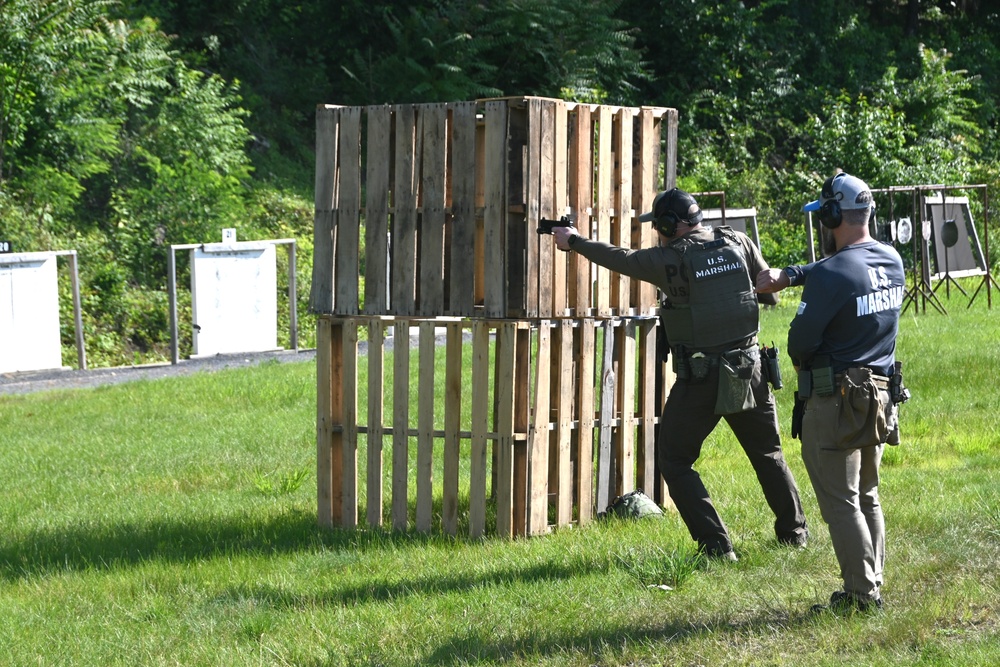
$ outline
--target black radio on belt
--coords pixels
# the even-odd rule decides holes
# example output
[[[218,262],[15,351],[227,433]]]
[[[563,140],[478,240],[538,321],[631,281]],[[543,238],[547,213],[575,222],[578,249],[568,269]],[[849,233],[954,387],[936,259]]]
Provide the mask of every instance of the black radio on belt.
[[[778,358],[779,356],[779,350],[772,341],[772,346],[768,347],[762,344],[760,348],[760,355],[762,362],[762,372],[765,378],[775,390],[781,389],[783,386]]]

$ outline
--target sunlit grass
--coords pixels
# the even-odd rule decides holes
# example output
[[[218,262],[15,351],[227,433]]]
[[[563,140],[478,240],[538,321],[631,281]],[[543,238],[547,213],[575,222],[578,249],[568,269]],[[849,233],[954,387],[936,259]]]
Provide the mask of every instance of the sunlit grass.
[[[787,357],[781,357],[786,388],[776,393],[787,458],[798,481],[813,535],[808,549],[788,549],[776,545],[770,516],[749,465],[730,432],[722,425],[707,441],[699,468],[733,536],[741,562],[729,565],[701,560],[677,515],[639,521],[609,521],[526,540],[470,539],[366,529],[325,531],[315,524],[315,367],[310,363],[279,364],[87,389],[0,398],[0,629],[1,663],[15,665],[721,665],[992,665],[1000,663],[998,569],[1000,558],[1000,443],[998,437],[1000,351],[998,310],[952,298],[947,314],[906,312],[899,347],[913,399],[903,407],[903,444],[886,452],[881,488],[889,539],[883,614],[846,620],[807,614],[838,585],[837,563],[788,425],[794,383]],[[764,312],[761,339],[782,346],[798,295],[790,291],[778,307]],[[364,416],[367,397],[360,393],[358,413]]]

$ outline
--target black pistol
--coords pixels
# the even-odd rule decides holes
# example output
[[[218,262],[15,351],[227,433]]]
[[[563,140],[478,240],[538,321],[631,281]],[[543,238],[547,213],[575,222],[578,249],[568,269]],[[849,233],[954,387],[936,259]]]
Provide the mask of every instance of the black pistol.
[[[572,221],[564,214],[559,220],[552,220],[543,218],[539,220],[539,225],[535,231],[539,234],[553,234],[553,229],[557,227],[573,227],[574,225]]]

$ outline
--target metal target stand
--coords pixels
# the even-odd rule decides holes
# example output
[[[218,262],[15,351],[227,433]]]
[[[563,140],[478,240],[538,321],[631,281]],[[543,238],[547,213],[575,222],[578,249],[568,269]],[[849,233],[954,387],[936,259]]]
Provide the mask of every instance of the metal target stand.
[[[911,305],[916,309],[926,312],[928,304],[942,314],[948,313],[937,293],[940,283],[932,286],[931,262],[936,242],[943,246],[944,273],[939,276],[949,299],[952,285],[969,299],[967,309],[972,306],[984,286],[987,294],[988,308],[992,309],[992,288],[1000,286],[991,274],[989,247],[989,210],[986,184],[950,186],[936,185],[897,186],[872,190],[874,195],[885,194],[889,196],[889,219],[886,224],[891,225],[891,242],[898,247],[911,246],[914,260],[904,297],[903,312]],[[950,262],[949,253],[959,240],[955,216],[948,216],[949,203],[947,192],[955,191],[982,190],[984,244],[979,248],[974,222],[970,217],[965,223],[972,229],[969,235],[970,251],[974,237],[981,264],[982,279],[971,297],[955,278]],[[909,193],[912,219],[903,217],[896,221],[896,197],[897,193]],[[927,205],[940,203],[943,217],[940,232],[935,235],[933,217]],[[928,201],[940,192],[940,202]],[[909,238],[903,238],[898,232],[909,232]],[[954,206],[962,206],[960,202],[950,202]]]

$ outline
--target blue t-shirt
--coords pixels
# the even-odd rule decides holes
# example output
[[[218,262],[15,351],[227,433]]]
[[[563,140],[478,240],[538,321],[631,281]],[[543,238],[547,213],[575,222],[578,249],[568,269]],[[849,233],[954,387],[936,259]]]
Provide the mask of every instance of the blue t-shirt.
[[[892,246],[874,240],[844,247],[833,255],[810,266],[797,313],[790,326],[787,350],[795,365],[809,367],[816,356],[829,356],[834,372],[841,372],[850,367],[866,366],[885,376],[892,376],[899,317],[906,290],[905,274],[900,256]]]

